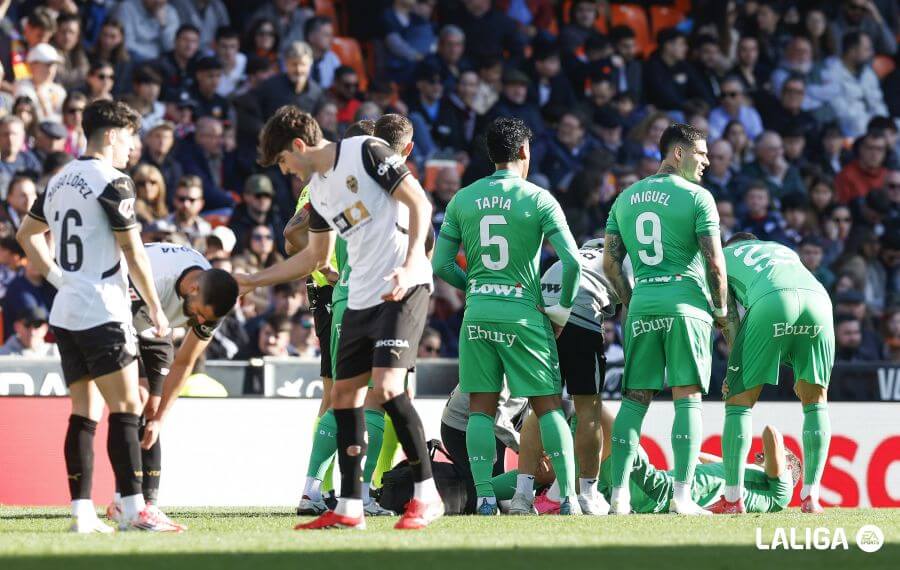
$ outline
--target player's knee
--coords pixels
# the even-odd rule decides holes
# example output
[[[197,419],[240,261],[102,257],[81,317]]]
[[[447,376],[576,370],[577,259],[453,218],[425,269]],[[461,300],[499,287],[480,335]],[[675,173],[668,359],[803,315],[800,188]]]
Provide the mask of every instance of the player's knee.
[[[633,390],[629,389],[624,391],[623,398],[631,400],[644,405],[648,405],[651,403],[656,391],[654,390]]]
[[[800,380],[795,384],[795,390],[803,405],[818,403],[825,403],[827,400],[827,392],[826,387]]]

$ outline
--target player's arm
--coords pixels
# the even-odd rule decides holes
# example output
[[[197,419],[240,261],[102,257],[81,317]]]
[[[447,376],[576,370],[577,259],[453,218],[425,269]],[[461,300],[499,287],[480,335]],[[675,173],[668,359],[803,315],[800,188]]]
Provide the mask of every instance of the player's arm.
[[[554,249],[562,266],[561,287],[559,299],[557,304],[544,308],[545,312],[557,329],[557,336],[568,320],[581,279],[581,268],[578,249],[561,208],[556,200],[547,193],[541,195],[539,206],[541,213],[542,231]]]
[[[114,231],[115,238],[125,257],[131,280],[141,297],[146,303],[151,320],[155,326],[155,335],[161,338],[168,335],[169,331],[168,320],[164,312],[154,284],[150,262],[147,256],[137,227],[123,231]]]
[[[727,316],[727,325],[723,331],[726,341],[729,347],[733,347],[740,325],[739,315],[735,296],[729,287],[728,293],[727,306],[728,313]]]
[[[175,355],[169,372],[164,381],[162,397],[158,408],[153,417],[147,419],[142,445],[145,450],[153,446],[159,435],[161,425],[180,394],[197,360],[206,349],[210,342],[212,337],[202,339],[192,328],[186,335]]]
[[[55,263],[45,235],[49,228],[45,222],[29,214],[22,221],[16,235],[17,240],[24,251],[29,261],[55,288],[59,289],[63,281],[63,274],[61,268]]]
[[[716,463],[722,463],[722,458],[713,454],[705,452],[700,452],[698,456],[699,462],[703,464]]]
[[[404,176],[395,187],[392,193],[393,197],[409,209],[408,247],[404,263],[393,271],[386,279],[394,279],[394,289],[382,298],[387,301],[398,301],[402,299],[411,285],[409,277],[413,275],[415,268],[421,264],[429,262],[425,252],[426,234],[431,231],[430,221],[432,212],[432,208],[420,184],[411,176]]]
[[[719,235],[698,235],[698,240],[702,254],[706,263],[706,273],[712,299],[714,316],[718,324],[724,328],[728,326],[727,317],[728,313],[727,302],[727,277],[724,257]]]
[[[283,231],[283,235],[285,240],[285,250],[288,256],[292,256],[303,250],[308,245],[309,239],[309,210],[305,206],[299,208],[286,225]]]
[[[287,259],[254,274],[239,274],[234,276],[240,287],[240,295],[244,295],[257,288],[283,283],[306,277],[312,272],[326,267],[334,249],[336,238],[334,232],[330,229],[315,229],[311,226],[308,245],[298,253]]]
[[[627,307],[630,303],[632,295],[632,287],[630,282],[625,274],[624,267],[624,261],[627,254],[623,240],[619,234],[609,232],[609,228],[607,228],[603,258],[603,269],[621,303]]]

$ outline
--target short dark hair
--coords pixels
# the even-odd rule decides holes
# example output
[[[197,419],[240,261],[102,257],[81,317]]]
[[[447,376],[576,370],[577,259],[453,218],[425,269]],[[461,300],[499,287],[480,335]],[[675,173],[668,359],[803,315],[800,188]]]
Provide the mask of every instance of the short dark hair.
[[[141,124],[141,115],[123,102],[116,101],[98,100],[88,105],[83,113],[82,125],[85,136],[89,141],[96,134],[109,129],[129,128],[135,133],[139,132]]]
[[[699,140],[705,140],[705,133],[702,131],[690,125],[683,123],[673,123],[665,130],[660,139],[659,148],[662,156],[665,157],[676,145],[688,146],[692,146]]]
[[[162,75],[151,65],[148,64],[139,66],[134,72],[132,76],[132,83],[137,84],[141,84],[152,83],[161,86],[163,83]]]
[[[333,25],[331,18],[324,16],[314,16],[306,21],[304,28],[304,38],[309,38],[310,35],[325,25],[329,24]]]
[[[195,32],[198,36],[202,34],[201,33],[200,29],[196,26],[190,23],[185,23],[180,25],[177,29],[175,36],[176,40],[180,36],[185,32]]]
[[[25,257],[26,255],[22,247],[14,237],[4,237],[0,239],[0,249],[4,249],[19,257]]]
[[[200,284],[203,303],[212,307],[217,318],[221,318],[228,314],[236,304],[239,292],[238,284],[231,274],[221,269],[212,268],[203,272]]]
[[[376,121],[369,119],[363,119],[349,125],[344,132],[343,138],[348,138],[358,136],[373,136],[375,132]]]
[[[81,20],[79,15],[75,13],[63,12],[58,15],[56,19],[56,23],[57,27],[65,23],[71,22],[75,22],[79,24],[79,28],[81,25]]]
[[[846,322],[855,322],[861,325],[860,320],[854,316],[850,314],[844,313],[840,313],[835,316],[835,326],[839,325]]]
[[[727,246],[737,242],[746,241],[758,241],[759,239],[755,234],[748,232],[737,232],[728,239],[725,244]]]
[[[382,116],[376,121],[375,126],[374,135],[386,141],[392,150],[400,154],[412,139],[413,133],[413,124],[408,118],[402,115],[394,113],[390,113]]]
[[[609,38],[614,45],[625,39],[631,39],[636,38],[636,34],[631,27],[623,25],[618,25],[612,27],[609,31]]]
[[[346,65],[342,65],[335,69],[334,74],[334,79],[337,80],[345,76],[350,75],[358,75],[357,71],[352,67]]]
[[[512,162],[518,160],[519,150],[528,140],[532,138],[532,132],[523,120],[516,118],[502,117],[495,120],[489,125],[485,137],[488,155],[492,163],[497,164]]]
[[[321,129],[317,121],[311,115],[292,105],[285,105],[277,110],[273,116],[267,121],[260,133],[258,149],[259,158],[258,163],[262,166],[270,166],[276,163],[281,152],[290,148],[293,139],[298,138],[311,147],[320,143],[323,137]]]
[[[37,6],[26,19],[26,23],[31,27],[43,29],[52,33],[55,33],[56,29],[56,21],[51,11],[46,6]]]
[[[240,39],[240,34],[238,30],[232,27],[228,26],[221,26],[217,28],[215,35],[215,40],[219,41],[223,39]]]
[[[841,55],[846,55],[851,50],[859,46],[862,42],[863,36],[868,37],[867,33],[855,30],[845,33],[842,37],[842,50]]]
[[[825,249],[825,245],[822,240],[822,239],[815,235],[811,235],[806,237],[799,243],[798,250],[804,248],[802,247],[810,246],[819,248],[823,250]]]

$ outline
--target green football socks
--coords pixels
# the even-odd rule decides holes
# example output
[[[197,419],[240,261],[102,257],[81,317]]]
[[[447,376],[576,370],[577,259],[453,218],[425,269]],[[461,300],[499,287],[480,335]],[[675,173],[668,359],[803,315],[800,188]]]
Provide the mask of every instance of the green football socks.
[[[722,440],[722,449],[726,486],[726,499],[732,503],[740,499],[743,486],[744,474],[744,465],[752,443],[752,415],[751,408],[745,406],[731,405],[725,405],[725,417]]]
[[[803,481],[804,491],[800,494],[804,498],[809,495],[809,487],[813,487],[817,492],[827,458],[831,439],[831,427],[827,403],[815,403],[803,406],[804,417],[802,431],[803,456],[804,466]]]
[[[572,434],[561,409],[557,409],[542,415],[539,419],[540,432],[544,450],[549,456],[559,483],[561,496],[567,497],[576,495],[574,445]]]
[[[697,463],[701,445],[702,433],[702,401],[698,398],[682,398],[674,402],[675,415],[671,433],[671,442],[674,458],[674,467],[673,474],[675,481],[689,485],[693,482],[694,471]]]
[[[613,487],[623,488],[627,490],[627,483],[636,454],[638,449],[643,420],[649,406],[627,398],[623,399],[613,425],[611,441],[612,448],[611,453],[612,481]]]
[[[493,467],[495,461],[496,449],[494,429],[494,418],[482,413],[470,413],[467,425],[466,434],[466,442],[467,452],[469,456],[471,472],[478,497],[494,497],[494,492],[491,483]]]

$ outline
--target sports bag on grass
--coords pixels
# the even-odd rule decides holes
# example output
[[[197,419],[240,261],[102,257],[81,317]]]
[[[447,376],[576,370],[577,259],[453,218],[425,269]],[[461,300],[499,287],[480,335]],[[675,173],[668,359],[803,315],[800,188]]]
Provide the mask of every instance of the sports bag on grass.
[[[431,440],[427,442],[432,465],[432,469],[435,483],[444,503],[446,514],[463,514],[466,506],[467,498],[466,484],[458,468],[453,462],[440,440]],[[408,461],[404,460],[382,476],[382,486],[379,504],[383,507],[399,513],[403,513],[406,503],[413,498],[413,476]],[[449,462],[435,462],[435,456],[439,451]]]

